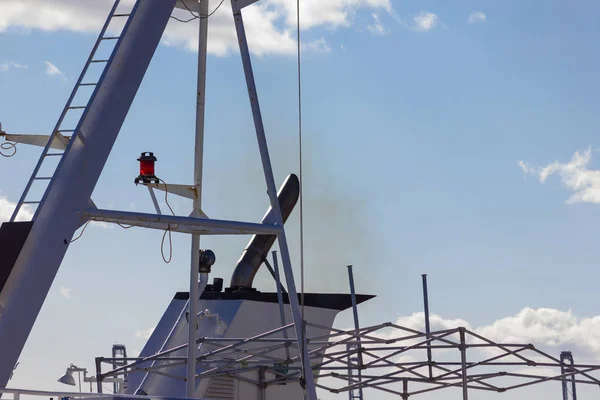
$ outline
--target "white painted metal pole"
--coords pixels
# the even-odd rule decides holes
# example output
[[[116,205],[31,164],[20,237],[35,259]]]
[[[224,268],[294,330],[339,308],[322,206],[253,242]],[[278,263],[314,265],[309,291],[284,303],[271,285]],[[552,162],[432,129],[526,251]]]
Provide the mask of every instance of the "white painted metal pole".
[[[189,312],[188,347],[187,362],[186,385],[186,398],[193,398],[195,394],[196,353],[196,346],[195,342],[197,331],[196,317],[198,310],[199,289],[198,287],[199,283],[198,279],[199,253],[200,238],[198,234],[192,234],[191,251],[190,284],[190,293],[188,302],[189,306]]]
[[[195,143],[194,172],[194,184],[196,191],[196,196],[193,202],[193,210],[194,216],[198,216],[201,209],[204,131],[205,107],[206,70],[208,19],[208,6],[209,0],[202,0],[200,4],[198,62]],[[199,266],[200,234],[192,234],[191,247],[190,283],[189,312],[188,348],[187,363],[186,390],[186,397],[191,398],[195,397],[196,386],[195,382],[196,368],[196,339],[197,329],[196,322],[198,311],[199,292],[198,271]],[[203,283],[206,284],[208,277],[206,276]]]
[[[316,389],[314,382],[314,378],[304,334],[304,322],[300,310],[292,266],[281,210],[279,205],[273,172],[257,94],[248,45],[242,15],[236,0],[231,0],[239,45],[253,116],[261,160],[271,206],[275,212],[275,224],[282,228],[277,237],[281,254],[284,274],[286,281],[299,350],[302,360],[306,397],[311,400],[317,400]]]

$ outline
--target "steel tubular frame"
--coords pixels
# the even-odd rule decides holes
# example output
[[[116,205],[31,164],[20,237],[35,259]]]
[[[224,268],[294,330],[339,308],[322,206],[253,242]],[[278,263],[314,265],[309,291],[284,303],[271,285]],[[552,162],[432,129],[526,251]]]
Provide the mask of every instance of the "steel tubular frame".
[[[498,343],[462,327],[431,332],[419,331],[389,323],[385,323],[351,330],[333,329],[326,335],[318,333],[306,338],[311,369],[315,372],[316,388],[339,394],[359,390],[370,389],[394,394],[404,399],[417,395],[450,388],[461,388],[462,399],[468,399],[469,391],[476,390],[502,393],[523,387],[547,382],[566,381],[599,386],[600,379],[590,374],[600,372],[600,365],[576,364],[567,372],[561,372],[561,361],[530,344]],[[197,357],[197,364],[206,368],[196,378],[208,378],[220,375],[227,375],[263,388],[284,382],[295,382],[303,370],[296,337],[282,338],[272,336],[294,328],[292,323],[248,339],[199,337],[198,341],[210,346],[211,350]],[[151,357],[127,359],[129,365],[101,374],[102,378],[122,374],[124,370],[135,371],[136,365],[149,360],[171,360],[173,364],[163,364],[142,370],[168,376],[168,367],[185,362],[183,358],[168,358],[164,356],[181,349],[179,346]],[[556,368],[556,374],[541,375],[521,372],[524,367]],[[283,359],[280,355],[284,348],[295,351],[296,355]],[[359,353],[364,360],[362,364],[352,363],[350,359]],[[284,362],[288,367],[287,373],[283,373],[274,366]],[[353,369],[361,369],[361,380],[347,372]],[[256,379],[248,376],[249,371],[259,371]],[[319,325],[308,323],[313,327],[327,329]],[[109,363],[113,360],[105,357],[104,362]],[[348,344],[353,344],[352,350],[348,351]],[[434,360],[434,355],[439,356],[439,361]]]

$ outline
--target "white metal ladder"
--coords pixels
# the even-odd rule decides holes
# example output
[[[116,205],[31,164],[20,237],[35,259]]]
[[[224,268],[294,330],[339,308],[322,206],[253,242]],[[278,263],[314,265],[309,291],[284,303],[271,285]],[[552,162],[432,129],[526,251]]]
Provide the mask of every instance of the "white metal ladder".
[[[116,19],[124,18],[129,19],[136,9],[135,4],[128,13],[116,12],[122,0],[115,0],[113,5],[79,77],[56,124],[54,129],[47,142],[28,182],[19,200],[11,217],[10,222],[14,221],[24,205],[29,205],[37,208],[34,214],[33,219],[37,216],[41,204],[45,198],[52,181],[54,173],[60,164],[60,160],[53,173],[40,177],[40,170],[47,157],[62,157],[66,152],[70,143],[77,135],[88,108],[94,98],[115,53],[115,49],[119,46],[127,21],[119,34],[114,36],[107,36],[109,28],[113,29],[111,23]],[[32,186],[35,181],[44,181],[48,182],[41,199],[30,199],[28,196]],[[85,105],[73,104],[76,96],[82,87],[95,87]],[[84,81],[89,69],[92,64],[105,64],[97,81],[90,82]],[[74,110],[82,110],[75,127],[63,127],[63,123],[68,114]],[[99,59],[95,58],[100,46],[104,42],[114,44],[109,57]],[[64,134],[71,134],[70,138]],[[51,151],[51,149],[58,149],[58,151]]]

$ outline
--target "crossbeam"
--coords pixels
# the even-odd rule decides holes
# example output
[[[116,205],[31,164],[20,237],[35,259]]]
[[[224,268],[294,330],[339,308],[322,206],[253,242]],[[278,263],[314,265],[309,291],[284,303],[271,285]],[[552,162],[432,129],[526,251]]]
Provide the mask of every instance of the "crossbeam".
[[[199,233],[205,235],[224,235],[239,234],[243,235],[254,234],[273,234],[277,235],[282,231],[278,225],[234,221],[192,217],[163,215],[112,210],[98,209],[85,209],[80,214],[82,219],[88,219],[94,221],[112,223],[153,229],[168,230],[175,232],[188,233]]]

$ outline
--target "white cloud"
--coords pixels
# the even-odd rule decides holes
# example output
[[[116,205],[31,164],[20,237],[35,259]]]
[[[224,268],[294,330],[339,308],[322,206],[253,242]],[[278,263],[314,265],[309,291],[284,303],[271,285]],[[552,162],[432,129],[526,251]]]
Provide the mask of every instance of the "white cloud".
[[[555,355],[562,350],[572,350],[579,360],[600,360],[600,315],[586,318],[579,318],[574,315],[571,310],[565,311],[547,308],[532,309],[526,307],[516,315],[500,319],[487,326],[477,328],[477,332],[493,340],[501,340],[505,342],[526,343],[532,343],[536,346],[552,350]]]
[[[135,335],[137,338],[144,339],[149,339],[155,328],[156,327],[150,327],[152,328],[137,330]]]
[[[376,13],[372,13],[373,22],[367,26],[367,29],[374,35],[383,35],[387,33],[388,33],[388,31],[383,25],[378,14]]]
[[[482,23],[486,21],[487,17],[483,12],[479,11],[471,13],[468,17],[468,22],[469,24],[478,23]]]
[[[8,62],[0,63],[0,72],[6,72],[12,69],[23,69],[27,70],[29,66],[21,64],[14,62],[10,61]]]
[[[430,315],[431,329],[433,331],[464,327],[495,342],[522,344],[531,343],[537,348],[557,357],[560,351],[571,350],[578,362],[585,361],[596,362],[600,361],[600,315],[596,316],[580,318],[574,315],[571,310],[564,311],[550,308],[542,308],[534,309],[526,307],[514,315],[498,319],[490,324],[477,327],[473,327],[466,321],[462,319],[448,319],[434,314]],[[395,324],[417,330],[424,331],[424,314],[421,312],[398,318]]]
[[[0,222],[5,222],[9,220],[13,213],[17,203],[10,202],[6,197],[0,196]],[[33,210],[27,205],[23,205],[20,210],[17,216],[16,220],[19,221],[30,220],[33,216]]]
[[[435,14],[430,12],[422,11],[418,15],[413,18],[414,25],[414,29],[420,32],[424,32],[432,30],[440,24],[440,18]]]
[[[61,287],[60,290],[60,294],[67,299],[71,299],[72,295],[72,290],[71,288]]]
[[[302,45],[302,49],[303,51],[307,51],[315,53],[327,53],[331,52],[331,48],[327,42],[323,37],[319,39],[309,42]]]
[[[588,167],[592,157],[592,150],[591,146],[586,149],[576,151],[570,162],[564,163],[556,161],[549,164],[543,167],[533,167],[522,161],[518,161],[518,164],[524,173],[536,176],[543,185],[551,175],[560,175],[562,184],[565,188],[574,192],[568,199],[566,203],[600,203],[600,170],[590,169]]]
[[[300,12],[301,28],[305,30],[319,26],[323,26],[331,28],[346,27],[350,26],[354,21],[354,17],[358,10],[362,8],[385,11],[389,13],[393,12],[391,0],[329,0],[325,1],[315,0],[302,0],[300,3]],[[288,28],[295,28],[297,19],[296,6],[296,2],[287,0],[265,0],[266,5],[275,5],[277,12],[284,16],[285,24]]]
[[[58,76],[63,75],[63,73],[60,69],[50,62],[48,61],[44,61],[45,67],[46,65],[45,72],[46,74],[50,76]]]
[[[536,169],[523,161],[521,161],[521,160],[517,162],[518,166],[522,169],[524,173],[529,174],[534,174],[536,170]]]
[[[97,227],[98,227],[105,229],[112,229],[114,226],[114,224],[100,221],[92,221],[91,220],[90,225]]]
[[[548,308],[533,309],[526,307],[514,315],[500,318],[487,325],[475,327],[466,320],[458,318],[454,319],[432,314],[430,318],[432,332],[455,329],[462,327],[495,343],[524,345],[533,344],[537,350],[558,358],[561,351],[571,350],[577,364],[596,364],[600,362],[600,316],[579,318],[569,310],[565,311]],[[473,347],[469,347],[468,358],[470,362],[482,361],[491,357],[502,356],[499,361],[511,362],[520,360],[497,347]],[[394,328],[383,328],[370,335],[389,340],[396,340],[392,346],[410,346],[422,341],[422,338],[405,339],[412,333]],[[425,354],[421,349],[409,350],[398,355],[384,348],[374,352],[378,357],[387,356],[392,363],[423,362]],[[422,332],[425,332],[424,313],[420,312],[407,316],[400,316],[394,325]],[[546,369],[539,366],[533,368],[505,365],[497,368],[512,373],[517,373],[552,376],[556,375],[556,370]],[[433,350],[433,359],[439,362],[460,362],[460,354],[457,349],[437,348]],[[520,354],[531,360],[536,362],[549,361],[539,353],[532,350],[525,350]],[[466,339],[471,346],[487,343],[468,333]],[[379,369],[382,374],[399,372],[393,364],[388,367]],[[444,337],[457,343],[461,339],[456,332]],[[366,361],[371,362],[376,359],[366,354]],[[474,374],[484,370],[472,370]],[[484,372],[492,372],[488,368]],[[332,349],[333,352],[341,349]]]
[[[440,316],[434,314],[430,314],[430,323],[431,331],[436,331],[450,329],[460,327],[470,328],[470,324],[466,321],[462,319],[446,319]],[[417,312],[409,316],[399,317],[396,322],[396,324],[402,326],[417,330],[424,331],[425,327],[424,318],[424,312]]]
[[[9,29],[39,29],[48,31],[65,30],[80,32],[97,32],[101,27],[112,4],[112,0],[99,0],[92,2],[84,2],[76,0],[1,0],[0,5],[0,32]],[[251,51],[256,55],[277,54],[291,54],[295,52],[296,3],[288,0],[265,0],[245,9],[244,18]],[[381,11],[393,13],[391,0],[329,0],[325,2],[318,0],[303,0],[300,4],[301,27],[305,30],[317,27],[322,27],[334,29],[351,27],[354,22],[356,13],[362,10],[374,12]],[[210,18],[209,39],[209,53],[220,56],[228,54],[237,49],[237,43],[230,3],[226,0],[216,13]],[[165,44],[179,46],[192,51],[197,48],[197,21],[186,24],[171,20],[163,38]],[[190,16],[185,10],[176,10],[175,15],[188,20]],[[129,0],[121,2],[127,5],[133,3]]]
[[[16,206],[16,203],[12,202],[5,197],[0,195],[0,223],[8,221],[12,215]],[[32,219],[34,211],[29,205],[23,205],[20,210],[17,216],[16,221],[28,221]],[[91,225],[105,229],[112,229],[114,226],[114,224],[104,222],[92,221]]]

